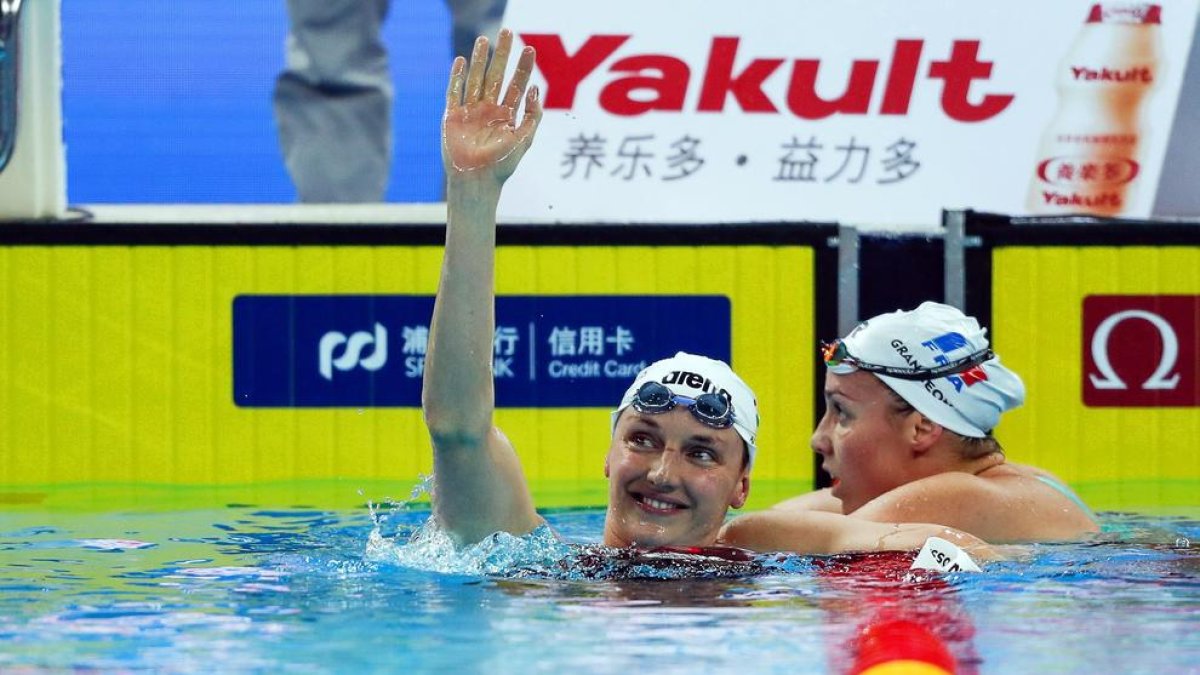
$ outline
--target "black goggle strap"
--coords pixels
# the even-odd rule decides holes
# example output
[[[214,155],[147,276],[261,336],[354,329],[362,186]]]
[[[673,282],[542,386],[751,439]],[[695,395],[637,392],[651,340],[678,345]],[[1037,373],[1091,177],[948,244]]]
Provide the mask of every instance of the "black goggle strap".
[[[839,339],[822,345],[822,357],[827,366],[837,366],[843,363],[868,372],[883,374],[900,379],[918,381],[930,380],[966,371],[994,358],[996,354],[989,348],[971,355],[930,368],[907,368],[879,365],[861,361],[850,354],[843,341]]]
[[[989,348],[976,353],[932,368],[914,369],[898,369],[890,368],[888,374],[899,379],[914,380],[918,381],[935,379],[949,375],[961,373],[977,366],[995,357],[994,352]]]

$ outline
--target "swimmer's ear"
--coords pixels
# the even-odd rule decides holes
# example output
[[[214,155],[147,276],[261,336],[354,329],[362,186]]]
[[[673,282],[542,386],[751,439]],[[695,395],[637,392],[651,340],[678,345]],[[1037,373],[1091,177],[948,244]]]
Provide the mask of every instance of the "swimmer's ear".
[[[610,477],[610,466],[609,459],[606,454],[604,462],[604,475],[606,479]]]
[[[921,454],[930,449],[941,437],[945,428],[922,414],[914,415],[914,421],[910,429],[911,436],[910,445],[914,453]]]
[[[740,509],[746,502],[748,498],[750,487],[750,479],[747,472],[743,472],[735,491],[730,500],[730,506],[735,509]]]

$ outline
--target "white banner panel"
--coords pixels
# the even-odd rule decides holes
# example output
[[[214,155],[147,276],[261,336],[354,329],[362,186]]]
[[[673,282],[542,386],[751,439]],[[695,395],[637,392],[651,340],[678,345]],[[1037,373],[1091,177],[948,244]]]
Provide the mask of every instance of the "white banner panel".
[[[505,21],[524,43],[538,48],[537,74],[546,112],[534,146],[506,189],[500,212],[504,222],[722,222],[818,220],[907,229],[935,229],[942,209],[965,207],[1011,213],[1089,213],[1143,217],[1150,215],[1194,28],[1199,0],[1168,0],[1159,4],[1016,0],[1003,3],[964,3],[947,0],[848,0],[836,3],[765,0],[677,3],[658,0],[613,0],[600,4],[541,0],[510,0]]]

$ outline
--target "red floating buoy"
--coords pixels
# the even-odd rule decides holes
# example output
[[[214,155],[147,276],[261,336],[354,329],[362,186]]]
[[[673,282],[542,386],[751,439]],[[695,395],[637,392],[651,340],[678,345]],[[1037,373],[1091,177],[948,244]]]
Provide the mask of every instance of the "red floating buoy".
[[[850,675],[949,675],[956,672],[956,661],[946,645],[929,630],[914,622],[902,620],[893,620],[868,625],[859,636],[857,644],[857,655]]]

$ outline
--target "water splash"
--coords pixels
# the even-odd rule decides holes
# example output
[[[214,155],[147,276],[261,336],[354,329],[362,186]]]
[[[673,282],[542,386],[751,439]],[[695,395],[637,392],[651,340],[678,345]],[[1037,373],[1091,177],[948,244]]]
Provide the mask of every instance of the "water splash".
[[[411,489],[409,501],[411,502],[416,500],[427,494],[432,495],[433,474],[418,474],[419,482]]]
[[[570,555],[572,547],[561,542],[548,525],[543,525],[521,538],[501,531],[472,546],[460,547],[435,519],[430,518],[405,541],[385,537],[377,528],[370,533],[364,558],[370,561],[391,563],[414,569],[450,574],[481,576],[508,576],[521,569],[542,568],[553,565]]]
[[[472,546],[461,546],[431,517],[405,541],[400,538],[387,538],[377,530],[370,533],[364,558],[369,561],[387,563],[420,570],[449,574],[527,579],[590,580],[736,578],[762,574],[768,565],[760,559],[730,559],[689,552],[610,547],[596,544],[581,545],[563,542],[549,525],[543,525],[521,537],[500,531]]]
[[[411,490],[407,500],[398,501],[390,497],[384,497],[382,501],[378,502],[368,499],[366,503],[375,531],[388,538],[396,536],[401,533],[412,533],[412,528],[404,525],[392,526],[393,522],[399,520],[398,516],[410,511],[413,504],[427,495],[431,495],[434,474],[418,474],[418,481]],[[359,490],[358,495],[363,496],[363,491]]]

